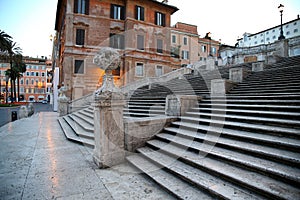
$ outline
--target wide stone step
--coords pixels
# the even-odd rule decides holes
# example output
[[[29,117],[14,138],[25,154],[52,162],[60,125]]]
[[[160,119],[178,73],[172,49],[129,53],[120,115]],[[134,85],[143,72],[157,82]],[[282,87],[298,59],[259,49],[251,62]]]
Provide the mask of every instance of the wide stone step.
[[[205,98],[200,101],[202,103],[215,103],[238,104],[276,104],[274,105],[279,104],[283,105],[288,104],[286,105],[296,104],[300,105],[300,100],[296,100],[290,99],[293,97],[289,97],[285,99],[263,99],[263,97],[255,99],[236,99],[232,96],[227,96],[229,97],[217,98],[209,99],[205,99]]]
[[[94,141],[90,139],[85,138],[77,136],[74,131],[64,119],[65,118],[58,118],[59,123],[67,139],[73,142],[81,144],[88,147],[93,148],[94,146]]]
[[[282,149],[295,152],[300,152],[300,143],[299,139],[292,138],[286,137],[288,136],[283,137],[274,135],[260,134],[255,132],[251,132],[238,130],[228,129],[220,127],[213,127],[209,126],[197,125],[197,130],[191,130],[191,124],[181,124],[179,129],[171,126],[169,127],[165,127],[164,130],[172,134],[176,134],[182,135],[191,139],[198,139],[201,141],[205,139],[203,134],[207,134],[208,136],[212,134],[218,135],[223,138],[227,139],[226,138],[243,142],[252,142],[250,143],[277,148],[278,146]],[[194,137],[200,135],[196,138]]]
[[[236,190],[228,190],[236,192],[230,195],[225,198],[232,199],[236,195],[244,195],[236,198],[237,199],[256,199],[261,197],[254,194],[249,194],[248,188],[259,195],[263,195],[267,198],[273,198],[294,199],[299,195],[299,191],[297,188],[255,172],[233,166],[227,163],[206,157],[204,158],[198,154],[194,154],[190,152],[182,151],[180,152],[179,147],[172,152],[174,157],[168,156],[166,152],[171,153],[169,146],[159,151],[154,151],[149,148],[142,148],[137,150],[139,152],[156,163],[160,164],[169,170],[169,171],[190,181],[196,183],[204,177],[204,181],[211,181],[203,174],[209,174],[216,178],[220,177],[229,181],[228,185],[231,183]],[[178,157],[186,163],[175,161]],[[220,184],[219,186],[223,185],[222,190],[225,184]]]
[[[267,146],[263,144],[257,143],[251,143],[248,141],[243,141],[236,138],[228,138],[222,137],[222,127],[211,127],[208,132],[206,132],[203,134],[197,132],[197,130],[203,128],[203,126],[189,123],[177,122],[173,122],[173,123],[177,129],[176,131],[172,130],[176,134],[180,134],[184,136],[193,137],[193,139],[201,142],[205,141],[212,144],[217,144],[224,147],[237,150],[238,151],[247,152],[250,154],[254,154],[264,158],[265,157],[271,160],[278,160],[282,162],[290,164],[292,166],[296,166],[300,164],[300,160],[299,153],[295,151],[295,152],[283,149],[277,149],[277,147]],[[290,147],[296,147],[297,143]]]
[[[68,116],[63,116],[63,118],[69,125],[73,130],[74,132],[77,136],[89,139],[94,140],[94,134],[92,132],[86,131],[86,130],[82,128],[82,126],[78,124],[78,122],[73,120],[73,119]]]
[[[295,137],[299,137],[300,135],[300,129],[294,128],[278,127],[269,125],[259,124],[255,124],[239,122],[230,121],[223,119],[215,119],[195,118],[191,117],[181,116],[181,120],[184,121],[194,123],[207,125],[212,124],[219,127],[222,126],[226,128],[240,129],[245,130],[255,130],[261,132],[267,132],[271,133],[284,135],[287,134],[294,135]]]
[[[123,115],[125,117],[135,117],[133,118],[140,117],[154,117],[160,115],[160,114],[145,113],[128,112],[124,112]],[[163,115],[162,113],[161,115]]]
[[[233,114],[229,114],[225,109],[223,113],[207,113],[199,112],[201,113],[195,112],[186,112],[184,116],[196,118],[195,120],[198,119],[206,118],[213,119],[223,119],[227,121],[242,122],[247,121],[247,123],[264,124],[268,125],[273,124],[284,127],[296,127],[300,128],[300,124],[300,120],[284,119],[275,118],[258,116],[250,116],[245,113],[242,115]],[[300,113],[298,113],[298,116],[300,116]],[[294,117],[298,118],[298,117],[294,115]],[[300,129],[299,128],[299,131],[300,133]]]
[[[269,111],[257,110],[242,110],[238,108],[234,109],[228,109],[208,108],[192,108],[189,113],[197,114],[202,113],[213,113],[228,114],[232,114],[246,116],[266,117],[274,117],[278,119],[300,119],[300,113],[296,112]],[[299,123],[299,121],[296,122]]]
[[[206,191],[212,195],[212,197],[220,199],[264,199],[264,197],[252,193],[248,190],[240,187],[231,183],[230,182],[206,172],[207,171],[197,168],[193,167],[181,161],[177,160],[177,157],[172,157],[162,153],[159,151],[155,151],[147,147],[138,149],[138,150],[144,157],[151,161],[155,164],[160,166],[170,173],[185,180],[192,185],[194,185],[200,189],[198,190],[202,190]],[[202,199],[199,196],[198,199]]]
[[[201,199],[206,200],[212,200],[216,198],[209,195],[209,194],[204,191],[199,190],[199,189],[183,180],[163,170],[161,166],[155,164],[144,157],[140,155],[134,155],[126,158],[129,162],[148,176],[154,181],[177,198],[180,199],[185,200],[183,199],[197,200]]]
[[[85,121],[87,120],[82,119],[82,116],[74,113],[75,114],[69,114],[69,117],[74,121],[75,121],[85,130],[92,133],[94,132],[94,126],[90,124],[92,123]]]
[[[160,149],[162,148],[167,151],[169,144],[170,146],[174,145],[181,148],[186,150],[190,150],[194,152],[198,152],[199,156],[208,156],[214,159],[222,160],[222,161],[231,163],[237,166],[255,171],[260,173],[265,174],[276,179],[276,180],[280,180],[290,184],[300,184],[300,169],[296,167],[292,167],[284,164],[273,161],[268,160],[236,151],[224,148],[219,147],[216,145],[205,142],[204,143],[193,141],[189,138],[184,138],[177,135],[163,134],[159,134],[158,138],[162,139],[167,142],[156,140],[151,140],[146,143],[156,149]]]
[[[215,103],[209,104],[211,103],[202,103],[199,105],[201,110],[201,108],[227,109],[239,109],[250,110],[256,110],[275,111],[294,112],[299,112],[300,110],[300,106],[296,106],[280,105],[271,105],[267,104],[263,105],[264,104],[259,105],[253,104],[240,104],[222,103]]]

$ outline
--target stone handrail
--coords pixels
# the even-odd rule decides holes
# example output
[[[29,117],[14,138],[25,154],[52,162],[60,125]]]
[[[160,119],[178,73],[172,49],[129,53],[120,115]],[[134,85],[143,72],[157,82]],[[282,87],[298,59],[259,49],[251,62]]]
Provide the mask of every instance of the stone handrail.
[[[127,93],[131,91],[133,91],[140,87],[141,87],[152,84],[153,83],[157,83],[166,82],[179,77],[185,74],[188,74],[192,72],[192,69],[183,67],[179,69],[163,75],[159,77],[148,77],[128,84],[122,87],[121,88],[122,92],[126,94]]]
[[[87,107],[92,103],[94,95],[93,94],[93,93],[86,95],[80,98],[74,100],[70,102],[69,103],[69,107],[68,112],[71,113],[81,109]]]

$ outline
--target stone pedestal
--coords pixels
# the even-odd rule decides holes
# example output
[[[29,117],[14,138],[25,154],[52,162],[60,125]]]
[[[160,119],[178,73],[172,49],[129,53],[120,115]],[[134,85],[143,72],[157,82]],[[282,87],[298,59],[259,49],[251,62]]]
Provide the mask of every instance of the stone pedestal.
[[[244,77],[248,76],[247,75],[247,71],[245,69],[241,68],[231,68],[229,71],[229,76],[231,81],[237,83],[241,83],[243,81]]]
[[[284,57],[288,57],[289,55],[288,53],[289,49],[288,40],[286,39],[282,40],[280,40],[275,43],[276,45],[276,50],[273,55],[275,56]]]
[[[58,98],[58,110],[59,116],[64,116],[68,114],[68,106],[69,100],[66,96],[62,96]]]
[[[93,157],[95,162],[99,168],[105,168],[113,166],[119,164],[123,162],[125,157],[124,137],[123,112],[123,107],[125,103],[123,95],[121,93],[117,93],[106,91],[99,94],[95,94],[94,109],[94,130],[95,144],[94,153]]]
[[[206,70],[214,70],[216,68],[215,61],[214,57],[208,57],[206,63]]]
[[[18,114],[19,118],[20,119],[29,117],[28,116],[28,110],[26,106],[21,106],[19,110],[19,116]]]
[[[186,112],[192,107],[196,105],[197,105],[198,101],[202,98],[194,95],[168,95],[166,98],[166,103],[165,114],[168,116],[181,116]]]
[[[265,63],[263,62],[258,62],[256,63],[252,63],[252,71],[255,72],[263,71],[264,69]]]
[[[211,81],[211,94],[212,98],[214,96],[222,96],[226,95],[226,94],[234,85],[235,84],[231,81],[226,79],[216,79]]]

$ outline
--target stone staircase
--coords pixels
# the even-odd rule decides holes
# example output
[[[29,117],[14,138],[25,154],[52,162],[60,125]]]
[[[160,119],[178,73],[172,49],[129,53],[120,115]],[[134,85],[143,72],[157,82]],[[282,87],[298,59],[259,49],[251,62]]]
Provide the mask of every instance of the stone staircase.
[[[270,67],[265,71],[252,73],[244,82],[232,89],[226,97],[207,97],[202,100],[197,107],[191,109],[177,121],[166,128],[152,140],[148,141],[145,147],[138,149],[136,154],[126,157],[128,161],[176,197],[180,199],[292,199],[299,199],[300,195],[300,57],[285,60]]]
[[[92,148],[94,147],[94,114],[93,107],[89,107],[72,113],[62,117],[58,118],[59,123],[67,139],[69,140],[86,146]]]

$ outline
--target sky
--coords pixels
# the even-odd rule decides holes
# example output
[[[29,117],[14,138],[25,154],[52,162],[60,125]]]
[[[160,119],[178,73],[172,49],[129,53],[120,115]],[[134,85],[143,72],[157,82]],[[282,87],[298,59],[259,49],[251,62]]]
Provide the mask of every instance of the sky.
[[[198,26],[198,34],[203,38],[207,32],[211,32],[211,37],[216,40],[221,40],[222,44],[234,45],[237,39],[242,36],[245,32],[250,33],[255,33],[276,26],[280,24],[280,14],[277,7],[280,3],[284,5],[283,22],[287,22],[296,19],[298,14],[300,14],[300,0],[206,0],[169,0],[169,5],[176,6],[180,10],[172,15],[171,26],[177,22],[181,22]],[[52,49],[52,43],[49,38],[50,35],[55,33],[54,29],[56,12],[57,0],[0,0],[0,29],[12,36],[14,41],[22,48],[24,56],[40,57],[45,56],[50,57]]]

